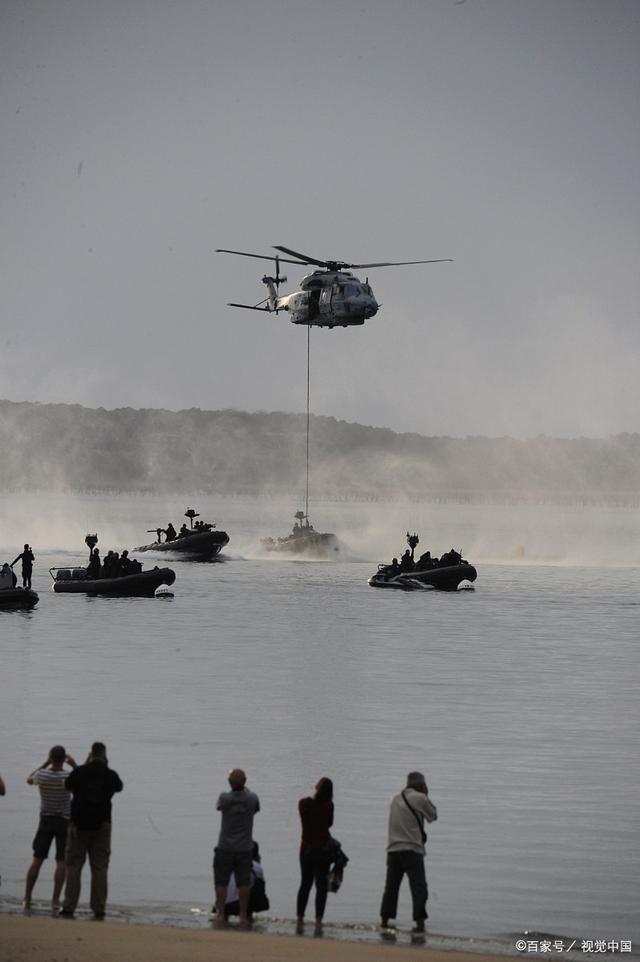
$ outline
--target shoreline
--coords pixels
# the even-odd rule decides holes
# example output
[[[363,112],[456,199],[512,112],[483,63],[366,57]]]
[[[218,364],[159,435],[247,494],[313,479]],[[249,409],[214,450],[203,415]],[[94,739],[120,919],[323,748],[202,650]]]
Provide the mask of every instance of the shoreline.
[[[306,962],[331,962],[348,958],[349,962],[398,962],[421,958],[429,962],[476,962],[479,955],[488,962],[504,962],[505,954],[480,950],[467,951],[433,946],[429,933],[425,943],[411,945],[409,933],[399,932],[397,943],[349,940],[336,938],[329,924],[322,939],[313,936],[313,925],[309,923],[305,937],[269,932],[259,923],[250,931],[239,930],[235,925],[218,931],[208,924],[207,929],[138,921],[132,918],[94,923],[89,915],[71,920],[60,919],[45,915],[2,914],[0,916],[0,962],[29,962],[36,957],[39,962],[85,962],[89,958],[94,962],[172,962],[182,962],[187,956],[191,962],[209,962],[215,953],[216,962],[297,962],[303,955]]]
[[[307,921],[304,937],[307,941],[331,943],[335,946],[390,947],[418,947],[422,951],[444,952],[450,960],[452,953],[478,958],[503,959],[522,955],[515,948],[515,938],[447,934],[430,930],[428,921],[426,939],[412,940],[411,921],[398,924],[392,937],[382,937],[377,922],[361,922],[325,921],[322,938],[313,937],[314,927],[311,917]],[[266,914],[257,915],[249,932],[239,929],[237,918],[221,929],[214,926],[208,910],[184,904],[139,903],[134,905],[109,904],[106,923],[117,927],[157,929],[172,932],[210,934],[226,934],[276,937],[299,944],[302,938],[296,934],[296,919]],[[0,927],[3,920],[63,922],[51,908],[51,904],[46,900],[35,899],[30,910],[24,910],[21,901],[14,897],[0,898]],[[84,926],[85,922],[93,922],[92,914],[87,905],[81,905],[71,923]]]

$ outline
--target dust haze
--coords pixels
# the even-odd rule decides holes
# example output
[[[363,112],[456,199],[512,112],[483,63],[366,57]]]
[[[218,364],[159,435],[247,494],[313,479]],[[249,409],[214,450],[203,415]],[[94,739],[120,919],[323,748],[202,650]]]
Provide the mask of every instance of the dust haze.
[[[406,548],[406,531],[420,535],[420,550],[440,555],[453,546],[475,564],[627,566],[640,564],[640,510],[627,508],[538,505],[436,504],[404,501],[372,503],[311,500],[309,517],[317,530],[334,532],[342,544],[341,562],[366,562],[371,566],[399,555]],[[88,552],[84,544],[85,534],[97,532],[102,550],[130,548],[153,541],[147,530],[181,520],[188,505],[229,533],[231,541],[223,553],[226,563],[235,565],[247,560],[265,560],[259,538],[289,534],[299,502],[289,497],[251,498],[214,497],[196,492],[185,496],[43,494],[13,495],[11,508],[4,500],[0,506],[1,560],[13,561],[26,540],[34,547],[39,578],[46,567],[78,561],[85,563]],[[158,562],[149,556],[140,556],[146,565]]]

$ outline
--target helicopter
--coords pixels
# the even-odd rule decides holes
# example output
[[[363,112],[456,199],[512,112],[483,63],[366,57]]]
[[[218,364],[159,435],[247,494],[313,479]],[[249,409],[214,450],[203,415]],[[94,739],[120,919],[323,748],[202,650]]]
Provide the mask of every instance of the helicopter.
[[[321,260],[279,245],[274,245],[275,250],[296,258],[295,260],[277,255],[265,255],[218,248],[216,252],[228,253],[241,256],[275,261],[275,276],[264,275],[262,281],[267,288],[268,297],[254,305],[229,302],[229,306],[278,314],[280,310],[289,312],[292,324],[326,328],[359,326],[377,313],[379,306],[367,279],[363,282],[353,275],[349,269],[364,269],[380,267],[452,262],[451,258],[402,262],[384,262],[360,264],[352,264],[336,260]],[[280,262],[294,264],[302,267],[315,265],[318,269],[302,277],[298,290],[280,296],[278,287],[288,279],[280,274]]]

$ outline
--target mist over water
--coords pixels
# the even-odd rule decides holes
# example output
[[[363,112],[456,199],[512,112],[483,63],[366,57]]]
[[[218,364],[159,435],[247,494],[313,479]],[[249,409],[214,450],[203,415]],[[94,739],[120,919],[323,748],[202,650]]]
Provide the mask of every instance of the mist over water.
[[[439,555],[454,546],[472,563],[562,564],[596,566],[640,565],[640,509],[630,508],[536,505],[439,504],[406,502],[360,502],[310,501],[310,521],[318,531],[335,532],[341,543],[341,560],[379,562],[404,551],[407,530],[420,536],[419,552],[429,549]],[[264,537],[281,537],[291,532],[295,512],[302,504],[291,498],[246,499],[213,497],[196,493],[184,496],[118,495],[41,494],[15,495],[0,505],[1,544],[11,562],[26,540],[36,549],[59,550],[85,557],[84,535],[98,531],[100,550],[131,548],[155,541],[155,529],[172,521],[178,528],[187,506],[194,506],[205,520],[210,520],[229,533],[231,541],[223,553],[228,557],[268,558],[259,541]]]
[[[253,558],[260,536],[286,534],[298,504],[244,499],[28,496],[1,507],[2,554],[12,559],[26,539],[34,546],[39,606],[31,613],[0,612],[5,690],[0,705],[0,769],[9,789],[3,804],[2,896],[15,904],[21,894],[37,812],[37,796],[23,781],[53,743],[62,742],[81,759],[94,738],[104,740],[126,787],[115,803],[111,896],[114,906],[172,905],[178,918],[211,905],[211,851],[219,828],[214,803],[230,767],[242,764],[264,805],[256,823],[274,916],[292,918],[298,877],[296,802],[326,773],[336,784],[336,834],[351,857],[344,886],[328,904],[328,921],[375,923],[382,888],[388,800],[412,768],[424,769],[441,817],[429,830],[430,931],[452,936],[510,938],[525,929],[584,938],[640,938],[637,915],[640,856],[636,826],[638,714],[638,516],[630,511],[430,505],[318,503],[309,508],[317,530],[331,530],[364,562],[319,563]],[[98,531],[102,551],[141,543],[148,528],[178,520],[188,504],[229,532],[228,561],[217,565],[177,562],[173,601],[53,595],[46,568],[86,557],[84,534]],[[402,550],[406,529],[419,531],[422,546],[439,552],[456,545],[479,568],[475,590],[450,594],[379,592],[366,586],[376,562]],[[37,884],[36,900],[50,896],[49,864]],[[524,561],[505,560],[517,544],[525,547]],[[404,894],[399,921],[409,923],[409,900]]]

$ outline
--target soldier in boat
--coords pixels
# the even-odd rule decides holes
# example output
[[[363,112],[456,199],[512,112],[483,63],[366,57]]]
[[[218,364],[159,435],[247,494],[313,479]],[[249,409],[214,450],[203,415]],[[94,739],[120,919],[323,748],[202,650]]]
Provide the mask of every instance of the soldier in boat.
[[[170,521],[164,531],[167,543],[168,542],[176,540],[177,535],[174,527]]]
[[[20,559],[22,563],[22,573],[23,587],[31,589],[31,582],[33,566],[33,563],[35,559],[33,552],[29,544],[25,544],[23,552],[17,556],[11,564],[11,569]]]
[[[89,563],[87,567],[87,578],[92,579],[99,579],[101,572],[101,564],[99,550],[95,547],[91,553]]]
[[[402,556],[400,563],[400,572],[405,573],[413,571],[415,566],[410,550],[407,548]]]
[[[418,560],[415,565],[415,570],[418,571],[430,570],[435,566],[437,562],[432,559],[431,554],[429,550],[428,550],[422,554]]]

